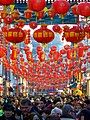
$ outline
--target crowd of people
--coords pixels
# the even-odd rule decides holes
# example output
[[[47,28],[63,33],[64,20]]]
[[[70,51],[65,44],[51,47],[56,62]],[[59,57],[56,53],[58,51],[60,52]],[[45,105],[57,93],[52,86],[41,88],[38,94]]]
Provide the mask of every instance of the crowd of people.
[[[36,96],[30,97],[32,96],[26,97],[21,96],[19,97],[8,97],[2,98],[1,102],[0,103],[0,120],[90,120],[90,99],[87,98],[89,97],[83,96],[84,97],[76,96],[71,96],[69,95],[65,96],[61,96],[55,95],[57,96],[52,95],[54,96]]]

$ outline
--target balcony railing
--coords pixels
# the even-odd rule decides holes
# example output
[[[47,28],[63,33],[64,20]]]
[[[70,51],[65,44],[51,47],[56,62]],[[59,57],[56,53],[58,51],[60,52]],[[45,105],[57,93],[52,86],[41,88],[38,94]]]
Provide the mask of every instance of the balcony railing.
[[[66,0],[70,2],[70,3],[74,2],[78,3],[88,1],[86,2],[90,2],[90,0]],[[15,3],[27,3],[28,0],[15,0]],[[53,2],[57,0],[46,0],[47,4],[53,3]]]

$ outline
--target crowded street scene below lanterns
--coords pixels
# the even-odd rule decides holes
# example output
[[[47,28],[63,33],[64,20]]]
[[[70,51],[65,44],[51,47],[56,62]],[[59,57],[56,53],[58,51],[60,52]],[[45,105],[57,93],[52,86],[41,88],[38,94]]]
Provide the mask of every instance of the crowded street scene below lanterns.
[[[90,120],[90,1],[88,0],[0,0],[0,120]]]

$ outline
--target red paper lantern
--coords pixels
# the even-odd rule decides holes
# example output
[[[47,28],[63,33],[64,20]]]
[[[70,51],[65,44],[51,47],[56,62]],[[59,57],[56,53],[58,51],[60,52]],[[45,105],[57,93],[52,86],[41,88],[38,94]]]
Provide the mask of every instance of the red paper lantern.
[[[52,20],[54,18],[55,14],[56,14],[54,9],[49,9],[48,11],[48,15]]]
[[[79,47],[78,50],[78,57],[83,57],[84,51],[84,47]]]
[[[72,28],[66,29],[64,31],[64,36],[66,40],[67,41],[75,43],[77,43],[83,40],[85,36],[84,31],[81,27],[77,26],[73,26]]]
[[[53,8],[54,9],[56,13],[63,15],[67,13],[70,7],[70,3],[68,1],[62,0],[58,0],[56,1],[52,4]]]
[[[18,10],[14,10],[11,14],[12,18],[16,20],[19,19],[20,15],[19,11]]]
[[[14,0],[0,0],[0,5],[9,5],[14,3]]]
[[[9,24],[10,24],[14,21],[13,20],[12,16],[8,15],[10,16],[6,16],[4,19],[4,23]]]
[[[81,15],[87,17],[89,17],[90,15],[90,3],[88,2],[83,2],[85,3],[81,3],[78,5],[78,9],[79,15]]]
[[[30,10],[38,12],[42,10],[43,10],[46,5],[46,1],[44,0],[28,0],[28,6]]]
[[[73,57],[73,50],[72,49],[68,49],[67,52],[67,57],[68,59],[72,59]]]
[[[37,28],[37,22],[32,21],[32,22],[29,23],[30,28],[34,29]]]
[[[22,29],[18,28],[12,28],[8,29],[8,31],[3,32],[5,37],[7,41],[14,43],[19,43],[23,41],[24,41],[25,37],[25,33]]]
[[[17,20],[17,25],[16,23],[17,27],[22,28],[24,27],[25,23],[25,21],[21,19]]]
[[[43,24],[40,29],[36,30],[33,34],[34,39],[38,42],[43,43],[47,43],[51,42],[54,38],[54,33],[49,29],[48,29],[46,24]]]
[[[38,12],[37,13],[37,17],[38,19],[42,19],[44,16],[44,11],[40,11]]]
[[[30,19],[32,17],[32,13],[31,10],[28,9],[24,11],[24,16],[26,19]]]
[[[54,32],[59,33],[62,31],[62,30],[59,25],[54,25],[52,29],[53,29]]]

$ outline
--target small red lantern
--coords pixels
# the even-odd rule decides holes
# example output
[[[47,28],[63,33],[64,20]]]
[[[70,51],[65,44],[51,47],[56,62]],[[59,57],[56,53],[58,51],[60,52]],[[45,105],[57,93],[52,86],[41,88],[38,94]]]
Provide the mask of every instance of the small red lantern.
[[[84,53],[84,47],[79,47],[78,50],[78,57],[83,57]]]
[[[56,14],[54,9],[50,9],[49,8],[48,15],[52,20],[54,18],[55,14]]]
[[[28,0],[28,6],[30,10],[38,12],[42,10],[43,10],[46,5],[46,1],[44,0]]]
[[[43,43],[47,43],[51,42],[54,38],[54,33],[49,29],[48,29],[46,24],[43,24],[40,29],[36,30],[33,34],[34,39],[38,42]]]
[[[78,10],[79,14],[85,17],[89,17],[90,15],[90,3],[88,2],[83,2],[85,3],[80,3],[78,6]]]
[[[44,11],[40,11],[38,12],[37,13],[37,17],[38,19],[42,19],[44,16]]]
[[[24,16],[26,19],[30,19],[32,16],[32,11],[28,9],[24,11]]]
[[[67,52],[67,57],[68,59],[72,59],[73,57],[73,50],[72,49],[68,49]]]
[[[68,11],[70,7],[70,3],[68,1],[62,0],[58,0],[56,1],[52,4],[52,6],[53,8],[57,14],[65,15]]]
[[[57,33],[61,33],[62,31],[62,30],[59,25],[54,25],[52,29],[53,29],[53,31]]]
[[[17,20],[17,25],[16,23],[17,27],[22,28],[24,27],[25,23],[25,21],[21,19]]]
[[[2,33],[4,33],[4,37],[5,37],[7,41],[14,43],[19,43],[23,41],[24,41],[25,38],[25,34],[23,30],[19,28],[9,28],[11,29],[7,29],[9,30]]]
[[[0,0],[0,5],[9,5],[14,3],[14,0]]]
[[[4,18],[4,23],[9,24],[10,24],[14,21],[13,20],[12,16],[9,15]]]
[[[32,21],[32,22],[29,23],[30,28],[35,29],[37,26],[37,22]]]
[[[14,10],[11,14],[12,18],[16,20],[19,19],[20,15],[19,11],[18,10]]]
[[[18,52],[16,48],[14,48],[13,50],[12,48],[11,58],[12,60],[16,60],[17,58]]]

